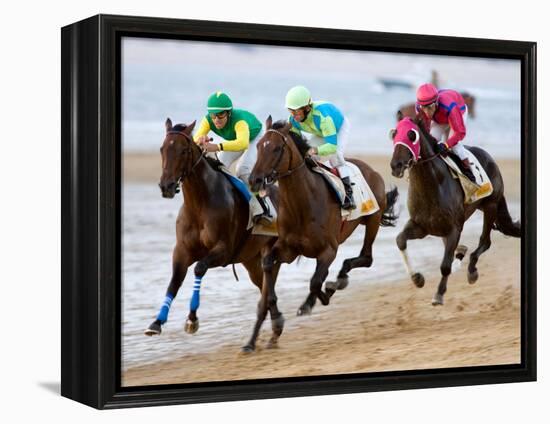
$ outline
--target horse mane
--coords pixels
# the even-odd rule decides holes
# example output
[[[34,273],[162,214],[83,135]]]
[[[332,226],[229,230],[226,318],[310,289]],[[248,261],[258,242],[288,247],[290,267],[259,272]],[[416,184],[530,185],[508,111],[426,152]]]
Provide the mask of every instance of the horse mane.
[[[423,136],[432,146],[436,144],[437,142],[436,140],[425,127],[424,121],[423,120],[420,116],[416,116],[413,120],[413,121],[417,126],[420,132],[421,136]]]
[[[292,131],[289,131],[289,134],[299,151],[304,158],[311,147],[308,143],[306,139],[301,135]],[[272,129],[277,130],[281,129],[286,126],[288,122],[284,120],[279,120],[272,125]]]
[[[219,171],[221,170],[219,169],[225,165],[216,157],[207,156],[205,155],[204,157],[209,165],[210,165],[214,170]]]

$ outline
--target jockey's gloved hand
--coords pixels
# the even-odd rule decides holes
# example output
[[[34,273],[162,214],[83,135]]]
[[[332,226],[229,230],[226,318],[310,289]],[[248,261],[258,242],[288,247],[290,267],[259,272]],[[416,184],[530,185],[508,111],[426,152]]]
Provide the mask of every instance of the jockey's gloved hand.
[[[446,144],[447,143],[441,142],[436,144],[436,153],[442,154],[446,154],[448,152],[448,148]]]

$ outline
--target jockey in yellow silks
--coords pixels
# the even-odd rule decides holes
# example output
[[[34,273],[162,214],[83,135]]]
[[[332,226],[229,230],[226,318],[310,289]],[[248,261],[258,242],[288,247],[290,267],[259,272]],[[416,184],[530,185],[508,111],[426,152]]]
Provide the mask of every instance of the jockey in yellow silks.
[[[262,124],[252,113],[241,109],[234,109],[232,101],[226,93],[219,91],[210,96],[207,103],[207,109],[208,113],[204,116],[194,137],[195,142],[199,144],[208,152],[220,152],[219,159],[228,169],[232,164],[236,164],[236,175],[248,186],[248,178],[256,161],[257,153],[255,142],[262,137]],[[255,194],[263,210],[263,214],[256,216],[255,221],[261,220],[265,224],[271,223],[272,219],[269,209],[263,198]],[[211,130],[225,141],[218,143],[212,143],[208,135]]]

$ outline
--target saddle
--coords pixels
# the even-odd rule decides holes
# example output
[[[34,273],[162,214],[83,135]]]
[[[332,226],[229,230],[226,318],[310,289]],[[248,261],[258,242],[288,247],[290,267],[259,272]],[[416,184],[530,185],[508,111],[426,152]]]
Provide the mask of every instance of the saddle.
[[[273,224],[268,227],[259,223],[253,223],[253,217],[264,212],[257,198],[249,190],[246,184],[242,180],[237,177],[227,168],[220,162],[218,166],[217,170],[225,175],[230,182],[237,190],[247,202],[249,207],[249,219],[247,229],[252,229],[253,234],[261,235],[276,236],[278,235],[276,223],[277,211],[269,197],[264,197],[264,201],[267,203],[273,217]]]
[[[462,162],[458,156],[452,152],[448,152],[447,156],[441,156],[448,166],[449,167],[454,178],[458,179],[465,194],[465,203],[470,204],[491,195],[493,191],[493,186],[486,172],[481,165],[477,158],[470,150],[466,149],[472,172],[476,178],[476,182],[474,183],[464,175]]]
[[[361,216],[374,214],[380,209],[376,199],[359,168],[353,163],[346,161],[346,165],[350,170],[350,177],[353,189],[353,195],[357,205],[357,209],[349,210],[342,209],[342,214],[343,220],[353,220]],[[310,164],[308,164],[308,159],[305,160],[308,167],[312,164],[311,170],[321,175],[335,196],[341,206],[344,202],[346,194],[345,189],[337,169],[329,167],[321,163],[319,163],[309,158]]]

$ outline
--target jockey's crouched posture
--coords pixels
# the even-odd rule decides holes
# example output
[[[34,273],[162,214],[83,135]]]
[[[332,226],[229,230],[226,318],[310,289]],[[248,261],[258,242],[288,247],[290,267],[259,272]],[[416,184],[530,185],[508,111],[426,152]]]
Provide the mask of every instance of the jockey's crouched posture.
[[[252,144],[262,137],[262,124],[252,113],[241,109],[234,109],[230,97],[225,93],[218,91],[210,96],[207,103],[208,113],[204,116],[194,137],[195,142],[200,144],[207,152],[221,152],[218,159],[228,168],[236,162],[236,176],[248,185],[248,178],[256,161],[257,155],[256,146]],[[264,199],[256,193],[255,194],[264,212],[254,217],[254,221],[268,225],[274,220]],[[219,143],[211,143],[208,134],[211,130],[226,141]]]
[[[289,90],[286,96],[286,107],[291,114],[288,121],[293,125],[291,130],[299,134],[303,131],[314,135],[307,140],[312,147],[309,154],[320,156],[324,160],[329,160],[331,165],[339,170],[340,176],[345,187],[346,197],[342,206],[345,209],[352,209],[356,207],[353,196],[353,189],[351,183],[349,170],[345,165],[343,152],[349,136],[349,122],[343,115],[339,109],[329,102],[321,101],[312,101],[309,90],[302,86],[296,86]]]
[[[467,107],[461,94],[454,90],[444,89],[439,90],[432,84],[428,83],[420,86],[417,91],[416,112],[421,116],[426,128],[435,139],[438,140],[437,149],[439,153],[443,153],[450,149],[461,159],[464,173],[472,182],[475,182],[475,178],[472,172],[465,148],[460,142],[466,137],[466,129],[465,124],[468,113]]]

